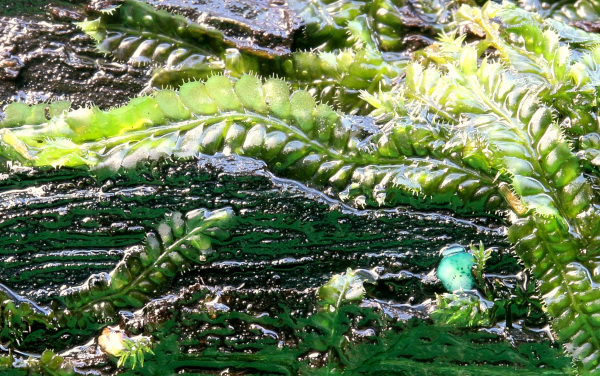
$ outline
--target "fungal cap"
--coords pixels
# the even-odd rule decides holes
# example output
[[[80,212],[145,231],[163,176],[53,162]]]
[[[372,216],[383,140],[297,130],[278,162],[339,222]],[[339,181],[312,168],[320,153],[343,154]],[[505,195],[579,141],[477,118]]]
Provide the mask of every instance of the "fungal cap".
[[[472,272],[472,268],[475,264],[475,260],[472,254],[468,253],[464,247],[455,244],[444,248],[441,252],[443,257],[437,269],[436,274],[446,289],[450,292],[465,290],[469,290],[473,288],[475,284],[475,280]]]
[[[122,331],[114,329],[110,327],[103,328],[102,334],[98,337],[97,342],[103,352],[110,355],[115,356],[120,356],[120,355],[124,349],[123,340],[125,336]]]

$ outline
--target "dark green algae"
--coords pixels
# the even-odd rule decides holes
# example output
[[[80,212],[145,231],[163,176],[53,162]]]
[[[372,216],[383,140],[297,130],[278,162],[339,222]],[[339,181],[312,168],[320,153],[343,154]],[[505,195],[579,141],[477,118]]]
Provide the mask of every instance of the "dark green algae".
[[[506,247],[505,240],[493,219],[478,218],[479,226],[467,220],[457,220],[443,213],[416,213],[402,210],[360,211],[349,208],[301,185],[272,177],[257,163],[253,166],[246,158],[206,158],[199,163],[192,161],[175,165],[169,162],[154,164],[146,170],[98,182],[84,171],[66,170],[16,173],[0,182],[0,203],[3,213],[0,223],[0,246],[3,254],[0,278],[25,297],[37,298],[35,289],[44,288],[43,295],[56,293],[62,286],[80,283],[96,270],[108,271],[121,257],[125,249],[142,243],[146,233],[172,211],[187,211],[202,207],[210,209],[232,207],[238,216],[230,241],[219,249],[219,260],[201,272],[205,279],[219,278],[219,282],[233,285],[247,282],[248,268],[256,285],[302,288],[315,287],[327,281],[333,273],[344,271],[348,267],[381,267],[380,274],[406,272],[425,275],[439,263],[438,250],[447,244],[485,241],[491,246]],[[518,272],[516,260],[508,253],[497,258],[498,267],[490,266],[491,272]],[[73,263],[61,279],[52,263]],[[410,292],[396,299],[409,299],[415,292]]]
[[[161,374],[165,370],[188,373],[217,374],[214,370],[227,368],[231,374],[310,375],[314,374],[375,375],[441,375],[510,374],[511,370],[518,369],[518,374],[561,375],[571,361],[558,355],[560,350],[538,342],[520,343],[514,347],[491,333],[480,331],[457,331],[449,328],[427,325],[417,319],[398,320],[380,313],[387,304],[366,299],[362,307],[350,305],[341,308],[338,315],[345,319],[339,321],[333,337],[341,341],[332,346],[342,348],[342,357],[330,351],[331,345],[322,341],[330,335],[319,326],[320,314],[313,311],[315,304],[314,298],[301,292],[267,289],[261,291],[240,289],[230,292],[194,284],[177,298],[151,304],[143,310],[123,318],[123,326],[132,332],[153,335],[157,341],[156,354],[143,370],[125,372],[131,375]],[[231,310],[216,308],[215,300]],[[410,309],[396,307],[409,313]],[[140,331],[140,323],[147,323]]]
[[[111,321],[90,325],[83,329],[66,328],[56,332],[34,327],[19,345],[20,350],[39,354],[51,343],[55,351],[70,350],[67,358],[79,371],[94,370],[110,374],[162,375],[179,373],[218,374],[227,368],[231,374],[339,374],[458,375],[507,373],[560,375],[569,368],[570,360],[561,356],[557,345],[544,340],[544,334],[519,329],[485,330],[432,326],[427,317],[427,300],[444,291],[440,283],[427,277],[440,261],[438,250],[449,243],[480,242],[506,249],[506,242],[494,218],[456,219],[445,213],[417,213],[403,210],[356,211],[300,184],[271,176],[260,163],[237,157],[203,157],[185,162],[160,161],[109,179],[97,179],[84,170],[22,170],[3,175],[0,181],[0,261],[0,279],[14,291],[41,304],[49,304],[62,288],[82,284],[91,274],[111,270],[129,248],[143,243],[144,235],[172,211],[184,212],[201,207],[212,209],[232,206],[237,218],[229,239],[217,249],[216,260],[184,272],[161,293],[163,297],[148,304],[143,310],[134,313],[123,311]],[[374,268],[380,278],[375,285],[367,285],[368,295],[361,305],[343,306],[336,325],[337,341],[318,324],[319,310],[314,289],[347,268]],[[119,326],[131,334],[143,334],[153,337],[155,356],[149,355],[144,367],[131,371],[119,370],[91,344],[78,349],[108,324]],[[518,273],[520,269],[510,252],[496,252],[489,264],[490,273]],[[339,347],[343,357],[330,355],[332,345]]]
[[[433,325],[428,319],[427,300],[444,291],[440,283],[428,277],[440,261],[438,250],[451,243],[479,243],[505,250],[509,247],[495,218],[456,218],[446,213],[416,213],[407,209],[358,212],[306,187],[268,174],[261,164],[241,158],[202,158],[198,161],[149,163],[137,171],[106,179],[96,179],[86,170],[16,170],[0,175],[0,280],[11,290],[42,305],[49,305],[62,288],[81,285],[91,274],[110,271],[129,248],[142,244],[145,237],[169,212],[233,207],[237,220],[230,239],[219,247],[216,260],[183,273],[161,292],[161,297],[137,312],[123,311],[109,322],[78,329],[67,328],[58,332],[34,327],[19,345],[4,343],[34,356],[49,347],[65,355],[78,372],[136,375],[207,374],[252,375],[336,375],[561,375],[570,373],[570,360],[562,356],[558,344],[549,342],[544,333],[502,327],[462,329]],[[315,288],[347,268],[375,268],[380,278],[375,285],[367,285],[367,298],[359,305],[342,306],[333,333],[320,327]],[[92,52],[89,44],[81,43],[72,27],[60,33],[39,32],[72,48],[65,38],[75,39],[77,56],[93,56],[110,77],[71,99],[81,104],[86,95],[107,107],[140,90],[139,70],[116,68]],[[119,369],[90,342],[108,325],[117,325],[129,333],[152,336],[155,355],[148,355],[143,368]],[[42,54],[33,58],[23,68],[18,79],[6,84],[8,96],[20,91],[55,90],[40,78],[48,74],[48,63],[61,69],[61,61]],[[514,275],[522,270],[510,251],[495,252],[486,272]],[[69,87],[54,94],[67,95],[97,69],[75,64]],[[30,0],[10,9],[19,15],[46,11],[43,2]],[[109,81],[119,83],[118,97],[103,95]],[[31,371],[0,369],[0,375],[30,375]],[[27,43],[17,53],[27,55]]]

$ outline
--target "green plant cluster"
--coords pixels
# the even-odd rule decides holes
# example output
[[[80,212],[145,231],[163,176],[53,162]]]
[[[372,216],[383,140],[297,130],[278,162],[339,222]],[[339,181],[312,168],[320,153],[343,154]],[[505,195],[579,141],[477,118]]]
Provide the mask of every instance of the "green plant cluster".
[[[178,212],[170,214],[164,222],[157,226],[156,231],[148,234],[144,246],[131,250],[119,264],[109,273],[93,274],[83,285],[63,290],[49,308],[40,307],[29,301],[13,296],[10,292],[0,291],[0,342],[18,347],[30,345],[44,338],[60,337],[65,334],[84,330],[93,331],[115,322],[118,317],[118,310],[122,308],[139,308],[157,296],[178,273],[195,265],[204,263],[215,255],[212,246],[228,238],[228,228],[232,215],[231,209],[221,209],[213,211],[199,209],[189,212],[184,216]],[[133,366],[138,362],[143,366],[143,356],[139,352],[151,352],[149,345],[140,343],[137,347],[126,350],[120,364],[124,364],[129,357]],[[125,342],[125,350],[132,343]],[[43,361],[48,356],[41,356]]]
[[[37,358],[30,357],[27,359],[21,359],[21,357],[16,357],[12,355],[4,356],[0,357],[0,373],[10,376],[27,376],[32,375],[55,376],[70,376],[75,374],[72,365],[61,356],[56,355],[52,350],[46,350]]]
[[[485,248],[481,242],[478,246],[470,245],[470,252],[453,245],[448,247],[445,255],[438,267],[436,274],[442,283],[452,281],[458,288],[445,288],[452,293],[436,294],[436,303],[431,307],[430,318],[438,325],[448,325],[461,328],[493,326],[499,323],[509,328],[513,328],[513,323],[518,322],[522,325],[534,327],[542,327],[547,325],[544,309],[535,288],[535,283],[527,271],[521,272],[513,276],[487,275],[487,263],[492,258],[493,250]],[[467,275],[465,268],[471,269]]]
[[[297,52],[290,56],[265,56],[265,52],[236,47],[231,40],[218,30],[202,27],[180,16],[175,16],[165,11],[159,11],[144,3],[127,0],[116,10],[101,14],[100,18],[80,23],[80,28],[97,41],[97,51],[112,55],[116,59],[135,65],[149,65],[155,67],[150,84],[156,87],[178,86],[190,80],[205,79],[217,73],[226,72],[229,76],[237,77],[250,72],[266,77],[274,75],[282,76],[295,89],[310,87],[317,100],[325,103],[338,105],[348,112],[366,112],[366,105],[358,98],[360,90],[374,91],[391,88],[394,79],[402,74],[403,61],[386,61],[370,42],[370,36],[364,36],[366,25],[350,20],[352,28],[343,28],[340,32],[350,34],[352,39],[366,41],[366,47],[354,50],[349,48],[315,51]]]
[[[460,327],[487,326],[491,323],[491,318],[488,311],[490,307],[486,307],[482,301],[478,296],[464,293],[447,293],[436,296],[436,309],[432,312],[430,316],[433,321],[442,325],[447,325]]]
[[[598,89],[600,82],[600,35],[566,24],[565,19],[528,11],[510,2],[443,6],[456,10],[434,44],[415,53],[409,62],[396,55],[401,31],[394,15],[399,3],[388,1],[291,2],[303,18],[318,50],[269,59],[259,52],[236,49],[222,34],[136,2],[127,1],[115,12],[81,25],[97,41],[101,50],[134,63],[155,63],[174,73],[179,79],[166,81],[178,88],[162,88],[109,111],[93,107],[69,110],[62,104],[40,105],[8,104],[0,133],[0,157],[25,166],[89,168],[101,177],[136,168],[144,160],[164,158],[192,158],[204,154],[233,154],[260,159],[275,174],[295,179],[359,208],[406,205],[421,209],[446,208],[465,214],[502,216],[508,224],[508,236],[520,258],[538,282],[539,292],[555,332],[583,375],[600,371],[600,280],[597,257],[600,250],[600,209],[594,183],[598,178]],[[124,260],[109,279],[91,278],[92,287],[71,290],[62,302],[73,309],[133,306],[139,308],[166,278],[172,278],[181,266],[191,261],[181,245],[192,242],[194,260],[205,247],[202,241],[193,242],[179,216],[159,230],[161,241],[148,240],[145,253]],[[439,19],[426,12],[421,17],[440,26]],[[321,289],[333,308],[333,290]],[[319,46],[326,34],[333,34],[331,41]],[[283,78],[261,78],[275,73]],[[340,279],[334,285],[354,283]]]
[[[365,290],[372,288],[373,275],[371,271],[358,269],[335,275],[322,286],[307,293],[287,295],[285,291],[272,290],[250,295],[247,290],[223,290],[198,285],[183,289],[180,295],[162,309],[169,313],[157,320],[153,312],[157,306],[149,306],[137,313],[138,317],[148,321],[153,338],[155,356],[148,356],[145,368],[131,374],[144,374],[194,368],[209,373],[234,365],[248,374],[291,375],[406,375],[423,376],[442,372],[446,375],[560,375],[571,374],[570,359],[559,355],[561,350],[546,342],[519,343],[515,345],[487,331],[463,330],[446,325],[432,326],[417,318],[398,320],[383,313],[392,306],[378,308],[364,304],[369,295]],[[266,299],[287,300],[265,316],[233,309],[227,310],[207,307],[216,297],[222,302],[233,302],[240,298],[255,305]],[[231,326],[248,328],[251,338],[241,342],[235,339],[239,332],[230,330]],[[222,344],[220,351],[197,345],[211,340]],[[283,347],[277,345],[283,337],[287,341]],[[261,335],[266,328],[270,336]]]

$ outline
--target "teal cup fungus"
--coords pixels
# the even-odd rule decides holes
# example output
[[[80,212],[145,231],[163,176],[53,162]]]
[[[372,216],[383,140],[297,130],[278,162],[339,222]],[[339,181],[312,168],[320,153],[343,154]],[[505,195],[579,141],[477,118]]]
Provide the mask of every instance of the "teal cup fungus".
[[[472,272],[472,268],[475,264],[475,260],[472,254],[468,252],[464,247],[458,244],[453,244],[443,248],[441,251],[442,258],[436,272],[438,278],[449,292],[453,292],[459,290],[469,290],[473,288],[475,284],[475,280]]]

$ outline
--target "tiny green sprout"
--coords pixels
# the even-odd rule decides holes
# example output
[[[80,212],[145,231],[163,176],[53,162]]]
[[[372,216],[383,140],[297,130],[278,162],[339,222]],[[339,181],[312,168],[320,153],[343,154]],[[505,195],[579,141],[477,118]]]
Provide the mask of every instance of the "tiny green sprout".
[[[135,368],[139,361],[140,367],[143,367],[144,359],[144,353],[154,354],[151,348],[151,342],[150,338],[146,337],[138,337],[136,338],[127,338],[123,339],[122,344],[124,348],[121,352],[119,360],[117,364],[118,367],[124,366],[129,358],[131,361],[131,369],[135,369]]]
[[[475,260],[474,270],[473,271],[479,287],[483,289],[485,287],[484,272],[485,266],[487,262],[491,257],[492,252],[491,248],[485,249],[483,244],[480,240],[479,246],[474,246],[471,242],[470,246],[470,250]]]
[[[319,302],[327,309],[334,311],[338,309],[342,305],[355,301],[361,300],[365,294],[365,290],[363,284],[365,281],[373,283],[376,279],[372,272],[364,270],[357,270],[347,269],[346,273],[338,274],[334,275],[327,283],[319,288],[317,292]]]

